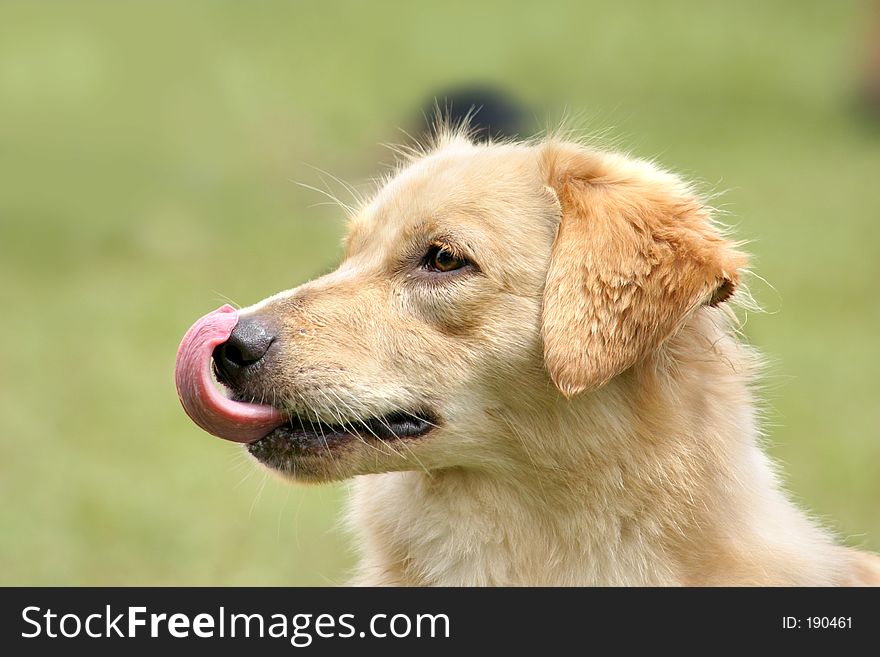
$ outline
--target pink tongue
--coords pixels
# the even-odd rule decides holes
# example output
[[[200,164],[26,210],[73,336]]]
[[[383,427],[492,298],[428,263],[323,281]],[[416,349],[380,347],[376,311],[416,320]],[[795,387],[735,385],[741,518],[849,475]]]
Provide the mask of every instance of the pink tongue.
[[[217,390],[210,372],[210,365],[214,348],[228,340],[239,320],[237,311],[229,305],[225,305],[198,320],[187,332],[182,340],[177,353],[175,372],[175,381],[180,401],[189,417],[204,430],[218,437],[237,442],[252,442],[265,436],[273,429],[285,423],[285,419],[281,412],[272,406],[237,402],[227,398]]]

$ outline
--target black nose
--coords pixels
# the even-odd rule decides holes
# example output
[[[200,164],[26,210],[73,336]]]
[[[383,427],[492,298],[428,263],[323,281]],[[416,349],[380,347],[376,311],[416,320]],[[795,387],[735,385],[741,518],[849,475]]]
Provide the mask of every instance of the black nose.
[[[265,355],[275,339],[275,334],[264,322],[255,317],[243,317],[238,322],[228,340],[214,349],[213,357],[218,377],[221,381],[234,387],[241,383],[251,367],[259,362]]]

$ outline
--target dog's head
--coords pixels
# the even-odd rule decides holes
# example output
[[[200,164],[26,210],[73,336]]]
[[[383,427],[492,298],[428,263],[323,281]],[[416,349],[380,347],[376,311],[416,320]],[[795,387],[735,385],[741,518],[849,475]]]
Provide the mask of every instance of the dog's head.
[[[232,393],[208,421],[195,417],[212,404],[212,393],[187,385],[209,358],[195,357],[194,337],[183,340],[179,370],[183,403],[202,426],[223,437],[247,436],[249,452],[269,467],[303,480],[324,480],[385,471],[455,467],[505,467],[504,452],[541,449],[541,445],[509,444],[526,415],[539,424],[548,406],[571,405],[659,351],[690,315],[731,297],[745,259],[714,227],[705,208],[684,183],[646,163],[564,142],[475,145],[453,134],[433,150],[407,163],[351,221],[344,262],[332,273],[244,309],[229,324],[213,354],[215,372]]]

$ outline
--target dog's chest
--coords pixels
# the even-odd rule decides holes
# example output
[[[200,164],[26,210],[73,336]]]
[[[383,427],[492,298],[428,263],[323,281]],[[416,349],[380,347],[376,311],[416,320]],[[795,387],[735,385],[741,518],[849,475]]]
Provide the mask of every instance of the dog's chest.
[[[385,573],[383,579],[399,580],[399,584],[451,586],[522,585],[653,585],[673,583],[671,575],[661,566],[664,560],[658,550],[640,540],[637,531],[624,538],[618,526],[592,518],[586,510],[574,517],[533,505],[518,505],[483,494],[451,494],[419,486],[400,486],[408,478],[397,475],[394,485],[357,490],[353,502],[356,528],[366,544],[377,547],[365,557],[372,571]]]

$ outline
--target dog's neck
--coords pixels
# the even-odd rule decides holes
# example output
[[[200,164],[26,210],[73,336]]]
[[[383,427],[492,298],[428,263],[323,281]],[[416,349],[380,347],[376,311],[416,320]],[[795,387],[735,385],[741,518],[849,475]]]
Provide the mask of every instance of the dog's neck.
[[[679,331],[656,361],[640,365],[598,390],[566,403],[548,404],[549,416],[508,418],[506,434],[496,437],[509,447],[507,463],[496,469],[458,467],[439,471],[394,473],[359,478],[353,499],[363,551],[359,580],[367,584],[451,585],[637,585],[707,583],[799,583],[800,572],[813,572],[813,581],[834,581],[833,559],[808,564],[803,561],[836,549],[828,537],[805,519],[780,493],[768,461],[756,444],[755,409],[750,388],[756,357],[733,338],[724,320],[715,311],[698,313]],[[780,565],[775,573],[753,571],[757,552]],[[530,441],[531,435],[547,435],[547,426],[554,426],[557,441]],[[813,551],[799,549],[806,541]]]

